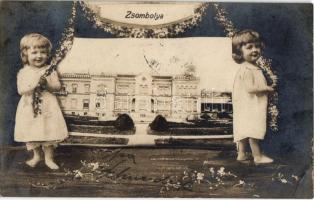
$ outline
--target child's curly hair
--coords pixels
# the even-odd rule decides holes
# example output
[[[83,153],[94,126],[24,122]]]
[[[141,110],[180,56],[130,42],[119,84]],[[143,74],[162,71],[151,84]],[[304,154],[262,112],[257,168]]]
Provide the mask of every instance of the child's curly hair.
[[[235,61],[236,62],[240,64],[241,63],[244,61],[242,54],[241,47],[246,44],[249,43],[259,43],[262,49],[266,46],[264,44],[262,41],[261,37],[259,33],[255,31],[247,29],[248,30],[243,30],[236,33],[235,34],[232,38],[232,56]]]
[[[23,64],[28,64],[28,61],[27,50],[31,48],[32,47],[39,48],[43,48],[47,49],[47,53],[50,58],[50,54],[52,47],[52,45],[49,39],[42,35],[37,33],[31,33],[26,35],[21,39],[20,44],[20,54]]]

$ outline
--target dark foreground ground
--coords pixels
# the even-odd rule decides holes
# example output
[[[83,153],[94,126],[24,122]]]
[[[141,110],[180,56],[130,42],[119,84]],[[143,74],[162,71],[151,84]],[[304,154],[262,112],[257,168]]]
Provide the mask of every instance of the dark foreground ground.
[[[173,149],[167,148],[95,148],[62,146],[57,149],[56,160],[61,166],[59,171],[51,171],[41,163],[34,170],[24,165],[24,160],[31,156],[23,148],[5,148],[1,150],[0,195],[5,196],[49,196],[68,197],[72,196],[81,197],[211,197],[218,198],[222,197],[243,198],[312,198],[311,166],[304,165],[300,156],[300,161],[296,159],[277,158],[274,164],[262,166],[255,166],[252,162],[240,163],[235,160],[235,150],[219,150],[177,148]]]

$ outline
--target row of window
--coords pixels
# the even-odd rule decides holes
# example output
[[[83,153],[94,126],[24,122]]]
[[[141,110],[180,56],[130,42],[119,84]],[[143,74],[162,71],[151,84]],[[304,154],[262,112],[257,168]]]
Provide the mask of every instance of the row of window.
[[[188,96],[197,96],[197,91],[193,90],[180,90],[176,92],[175,95]]]
[[[73,109],[79,109],[78,104],[78,99],[72,98],[70,101],[70,108]],[[89,109],[90,105],[90,100],[88,99],[83,99],[82,102],[82,108],[85,109]],[[105,102],[103,101],[97,101],[96,99],[95,107],[98,108],[102,108],[100,107],[104,106]],[[67,103],[66,99],[61,99],[61,104],[62,108],[65,108],[66,107],[66,103]]]
[[[169,101],[159,101],[155,102],[158,104],[154,105],[154,102],[155,101],[151,101],[149,105],[148,102],[140,101],[141,105],[140,110],[144,110],[146,111],[151,110],[152,113],[157,112],[155,113],[162,112],[167,112],[171,110],[171,102]],[[185,100],[184,100],[179,103],[175,104],[174,103],[173,111],[174,113],[193,112],[197,112],[197,101]],[[227,104],[221,105],[223,104],[216,104],[212,105],[208,104],[203,104],[201,105],[201,109],[202,111],[211,110],[225,110],[229,111],[232,110],[232,105]],[[115,101],[115,110],[118,111],[125,111],[129,110],[133,113],[135,111],[134,106],[135,101],[132,101],[131,105],[131,109],[129,108],[127,103],[125,101],[119,102],[121,101]],[[89,99],[84,99],[82,100],[83,106],[83,110],[85,110],[89,109],[90,103]],[[78,104],[78,100],[76,99],[71,99],[71,108],[73,109],[77,109]],[[101,102],[96,102],[95,106],[97,107],[95,108],[100,108],[104,103],[103,101]],[[97,117],[98,116],[105,116],[105,113],[102,113],[96,112]],[[64,105],[66,99],[62,99],[61,101]],[[87,115],[87,112],[84,112],[84,115]],[[71,113],[74,114],[76,113]]]
[[[216,103],[212,104],[213,103],[202,103],[201,106],[201,110],[202,112],[209,111],[221,111],[232,112],[233,109],[232,104],[219,103],[221,104]]]
[[[67,84],[63,84],[62,87],[62,91],[70,91],[70,92],[75,94],[76,93],[80,93],[78,92],[85,93],[90,93],[90,84],[84,84],[84,90],[82,91],[78,89],[78,84],[76,83],[74,83],[70,85],[71,89],[70,87],[69,89]],[[97,86],[97,94],[105,94],[107,93],[107,89],[106,85],[102,84],[101,84]]]
[[[96,116],[100,117],[101,116],[103,117],[107,114],[104,113],[96,113]],[[81,114],[76,112],[71,112],[72,115],[76,115],[78,116]],[[88,112],[84,112],[83,114],[84,116],[88,115]]]
[[[189,94],[195,93],[196,88],[197,90],[197,85],[177,85],[176,88],[177,86],[178,93],[187,94],[191,93]],[[153,92],[161,95],[166,94],[170,94],[171,90],[170,86],[164,85],[159,85],[155,92],[154,90]],[[70,87],[69,89],[67,84],[63,84],[62,87],[62,91],[69,91],[72,93],[79,93],[78,84],[74,83],[70,85],[71,89]],[[127,85],[120,84],[116,86],[119,93],[130,93],[130,87],[131,86]],[[102,84],[101,84],[97,86],[97,94],[103,94],[107,93],[107,89],[106,85]],[[142,85],[141,83],[140,87],[141,89],[140,93],[148,93],[148,86],[146,85]],[[89,93],[90,91],[90,84],[84,84],[84,89],[81,93]],[[182,90],[184,91],[179,91]]]
[[[197,85],[176,85],[176,88],[179,89],[195,89],[196,90],[197,89]]]
[[[73,93],[78,93],[78,84],[74,83],[70,85],[71,87],[71,88],[70,92]],[[84,84],[84,91],[82,92],[86,93],[89,93],[90,91],[90,84]],[[69,91],[68,85],[67,84],[63,84],[62,87],[62,91]]]
[[[131,103],[131,107],[135,107],[135,99],[132,99],[129,104],[127,99],[122,97],[115,99],[115,107],[118,108],[126,109],[128,108],[130,103]],[[181,105],[192,105],[192,104],[196,105],[198,101],[188,100],[177,100],[173,102],[174,106]],[[150,105],[158,104],[156,105],[159,107],[167,107],[171,105],[171,101],[163,100],[157,100],[155,103],[152,99]],[[78,99],[72,97],[71,102],[71,106],[70,104],[71,109],[77,109],[78,105]],[[98,108],[105,104],[105,100],[102,98],[97,98],[96,100],[95,107]],[[83,109],[89,109],[90,101],[89,99],[83,99],[82,101]],[[139,103],[139,107],[141,108],[146,107],[150,104],[145,100],[140,100]],[[67,99],[61,99],[61,100],[62,107],[66,107]]]
[[[126,84],[122,84],[120,83],[116,85],[116,89],[117,93],[122,94],[127,94],[134,93],[134,89],[131,85],[130,83],[130,85]]]
[[[153,92],[154,95],[162,95],[160,96],[169,95],[170,97],[171,93],[171,86],[167,85],[158,85],[157,87]]]

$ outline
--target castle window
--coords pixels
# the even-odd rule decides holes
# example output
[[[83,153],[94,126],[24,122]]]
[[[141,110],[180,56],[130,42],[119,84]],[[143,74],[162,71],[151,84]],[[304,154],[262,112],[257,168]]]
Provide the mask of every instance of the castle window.
[[[127,84],[117,84],[116,89],[117,87],[117,93],[122,94],[128,94],[129,92],[129,88],[131,87]]]
[[[105,106],[105,101],[104,97],[97,97],[95,101],[96,103],[95,102],[95,107],[98,109],[106,107]]]
[[[72,84],[72,93],[77,93],[77,89],[78,85],[76,84]]]
[[[65,85],[64,83],[61,88],[61,91],[64,92],[66,91],[67,87],[66,83]]]
[[[84,85],[85,91],[85,93],[89,93],[90,91],[90,84],[86,84]]]
[[[89,109],[89,100],[88,99],[84,99],[83,102],[83,109]]]
[[[132,100],[131,107],[131,111],[134,112],[135,112],[135,101],[137,100],[133,99]]]
[[[193,110],[193,112],[197,112],[197,101],[194,101]]]

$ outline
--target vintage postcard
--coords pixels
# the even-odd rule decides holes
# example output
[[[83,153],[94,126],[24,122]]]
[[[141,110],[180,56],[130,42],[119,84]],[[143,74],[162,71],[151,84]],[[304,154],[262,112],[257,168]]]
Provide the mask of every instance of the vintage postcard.
[[[97,1],[1,1],[0,6],[1,87],[2,97],[0,145],[0,195],[6,197],[126,197],[237,198],[313,198],[312,165],[313,107],[313,5],[309,3],[262,3],[158,1],[127,1],[121,2]]]

